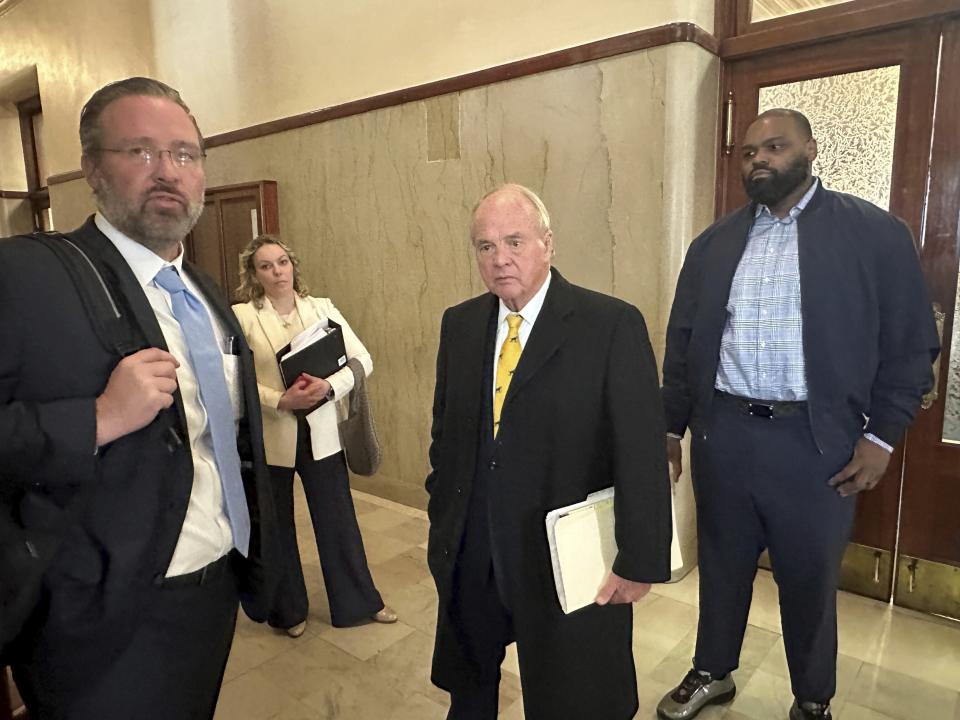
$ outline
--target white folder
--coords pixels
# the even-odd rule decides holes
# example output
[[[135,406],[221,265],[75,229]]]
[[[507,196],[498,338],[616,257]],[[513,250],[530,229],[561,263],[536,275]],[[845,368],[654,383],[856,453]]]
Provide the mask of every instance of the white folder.
[[[557,594],[562,610],[567,614],[593,603],[598,592],[610,572],[617,553],[615,534],[614,491],[612,487],[591,494],[582,502],[550,511],[546,517],[546,527]],[[679,545],[675,509],[672,509],[673,534],[671,545],[671,570],[680,569],[683,564]]]

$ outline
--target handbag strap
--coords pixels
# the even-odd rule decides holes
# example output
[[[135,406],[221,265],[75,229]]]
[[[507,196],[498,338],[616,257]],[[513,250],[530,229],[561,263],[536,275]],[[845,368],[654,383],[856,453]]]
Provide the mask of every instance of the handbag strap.
[[[350,394],[349,401],[349,414],[351,415],[359,411],[359,407],[365,387],[366,374],[362,364],[357,358],[349,358],[347,365],[353,373],[354,377],[354,387]]]

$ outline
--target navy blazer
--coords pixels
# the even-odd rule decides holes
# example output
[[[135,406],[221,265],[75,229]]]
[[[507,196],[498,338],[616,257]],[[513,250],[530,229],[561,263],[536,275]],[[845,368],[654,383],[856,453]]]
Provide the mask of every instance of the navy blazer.
[[[900,219],[857,197],[825,189],[821,184],[798,220],[804,354],[807,374],[809,416],[819,450],[843,444],[850,447],[860,433],[869,432],[894,446],[916,414],[922,395],[932,387],[932,362],[940,351],[934,318],[911,233]],[[712,401],[730,288],[755,216],[756,204],[747,205],[720,219],[692,242],[680,275],[668,327],[662,391],[668,430],[681,435],[705,413]]]

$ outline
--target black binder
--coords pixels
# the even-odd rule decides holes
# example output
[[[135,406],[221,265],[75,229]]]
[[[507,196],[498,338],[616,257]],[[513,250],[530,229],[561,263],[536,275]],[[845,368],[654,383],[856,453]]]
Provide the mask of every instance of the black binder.
[[[327,334],[319,337],[312,343],[285,360],[280,360],[291,350],[289,344],[280,350],[276,355],[284,385],[287,389],[303,373],[325,379],[347,365],[347,359],[341,325],[329,319],[326,324],[329,329]]]

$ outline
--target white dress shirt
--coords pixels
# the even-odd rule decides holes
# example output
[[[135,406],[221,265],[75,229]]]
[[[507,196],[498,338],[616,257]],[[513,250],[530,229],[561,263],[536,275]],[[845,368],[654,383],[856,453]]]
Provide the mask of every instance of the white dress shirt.
[[[186,514],[176,548],[166,573],[167,577],[185,574],[198,570],[228,553],[233,547],[232,533],[223,506],[222,489],[207,420],[207,415],[199,394],[199,388],[182,331],[174,315],[169,293],[155,284],[154,278],[161,269],[169,265],[176,268],[188,290],[198,298],[207,310],[222,354],[227,335],[215,313],[211,311],[201,291],[182,268],[183,248],[174,262],[168,262],[115,228],[98,212],[94,222],[121,254],[138,280],[155,314],[169,351],[178,361],[177,380],[184,406],[194,470],[193,484]],[[226,353],[224,357],[224,371],[236,413],[240,412],[237,402],[238,357]]]
[[[500,349],[507,337],[509,329],[506,319],[508,314],[518,314],[523,318],[518,331],[521,347],[525,347],[544,302],[552,277],[552,273],[548,272],[546,279],[538,290],[525,306],[517,311],[510,310],[501,298],[499,305],[496,340],[494,345],[493,360],[493,380],[491,384],[495,395],[497,363]]]

